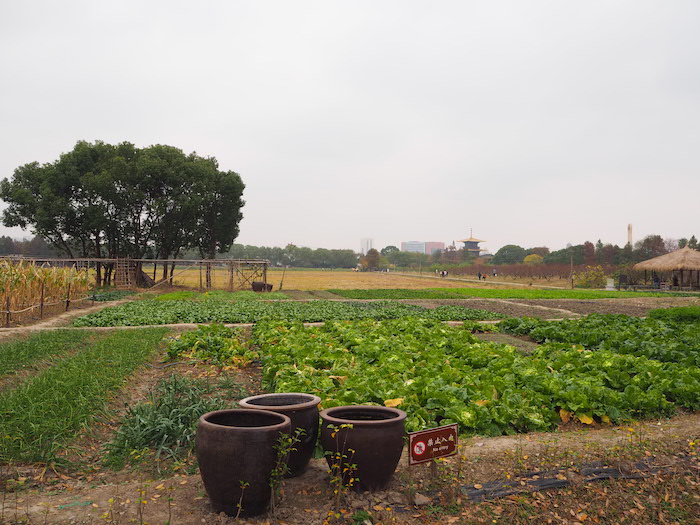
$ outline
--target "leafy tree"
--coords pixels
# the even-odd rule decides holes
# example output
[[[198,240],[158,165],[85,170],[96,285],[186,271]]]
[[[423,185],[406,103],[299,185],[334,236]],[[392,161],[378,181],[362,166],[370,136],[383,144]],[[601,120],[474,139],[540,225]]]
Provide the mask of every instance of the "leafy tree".
[[[692,235],[688,242],[688,246],[692,249],[698,250],[697,249],[700,247],[696,238],[695,235]]]
[[[366,254],[363,259],[367,269],[374,270],[379,268],[380,260],[380,253],[376,249],[372,248]]]
[[[186,250],[196,248],[202,256],[213,258],[216,252],[227,251],[238,234],[238,227],[241,217],[243,183],[237,173],[219,171],[216,159],[200,157],[194,153],[187,155],[177,148],[161,145],[140,149],[127,142],[111,145],[99,141],[92,143],[81,141],[71,151],[60,156],[57,161],[43,165],[33,162],[17,168],[11,180],[5,179],[0,183],[0,197],[9,204],[2,215],[5,226],[31,227],[35,234],[45,239],[59,251],[71,257],[140,257],[152,255],[164,258],[175,257]]]
[[[544,258],[544,257],[550,253],[550,251],[548,247],[544,246],[542,247],[534,247],[527,250],[528,254],[535,254],[540,256]]]
[[[645,260],[659,256],[668,253],[664,240],[660,235],[649,235],[635,244],[634,257],[637,261]]]
[[[17,254],[14,240],[8,236],[0,236],[0,255],[8,255]]]
[[[595,251],[595,246],[590,241],[586,241],[583,245],[583,255],[584,263],[588,265],[592,265],[596,262]]]
[[[544,258],[540,255],[536,254],[530,254],[525,257],[523,261],[526,264],[532,265],[537,264],[542,264]]]
[[[528,252],[523,248],[517,245],[506,245],[499,249],[491,260],[491,264],[513,264],[522,262]]]
[[[393,245],[389,245],[381,249],[380,254],[384,256],[386,256],[392,253],[400,251],[399,248]]]
[[[574,265],[578,265],[583,264],[584,258],[584,252],[583,245],[578,245],[572,246],[570,245],[566,248],[552,252],[544,257],[544,264],[571,264],[572,260]]]

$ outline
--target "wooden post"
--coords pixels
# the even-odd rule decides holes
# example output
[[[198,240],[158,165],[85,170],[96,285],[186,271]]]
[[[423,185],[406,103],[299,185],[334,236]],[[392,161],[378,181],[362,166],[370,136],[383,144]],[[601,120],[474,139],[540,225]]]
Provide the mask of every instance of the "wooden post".
[[[267,264],[265,263],[263,263],[263,283],[264,281],[267,285]]]
[[[10,326],[11,315],[10,306],[10,296],[6,294],[6,320],[5,327],[9,328]]]
[[[200,261],[199,266],[199,288],[200,294],[203,290],[203,283],[202,268],[202,264]]]
[[[206,287],[207,291],[210,291],[212,287],[211,262],[207,262],[206,265]]]
[[[233,263],[229,263],[228,272],[229,276],[228,285],[228,291],[231,292],[233,291]]]
[[[40,296],[40,319],[43,319],[44,308],[45,298],[45,283],[42,279],[41,285]]]
[[[68,311],[70,304],[70,295],[71,283],[68,283],[67,290],[67,294],[65,304],[66,302],[65,309],[67,311]]]

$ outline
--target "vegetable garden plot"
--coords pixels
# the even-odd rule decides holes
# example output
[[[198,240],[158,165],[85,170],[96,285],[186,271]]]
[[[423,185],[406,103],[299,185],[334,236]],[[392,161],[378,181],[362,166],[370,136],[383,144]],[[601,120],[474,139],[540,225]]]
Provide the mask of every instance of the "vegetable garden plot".
[[[38,361],[55,357],[67,352],[76,347],[86,344],[90,334],[85,332],[60,330],[62,331],[52,331],[40,332],[23,339],[0,343],[0,380],[6,375],[31,367]]]
[[[213,290],[206,292],[200,292],[188,290],[180,290],[159,295],[154,299],[163,301],[170,300],[190,300],[197,301],[215,299],[220,300],[235,301],[280,300],[290,299],[288,296],[280,292],[272,292],[258,293],[251,291],[241,291],[231,292],[219,290]]]
[[[299,323],[259,323],[254,330],[253,341],[259,348],[263,363],[264,386],[272,391],[301,391],[320,395],[324,408],[336,405],[370,403],[398,406],[409,413],[407,429],[416,430],[453,422],[459,423],[461,432],[494,435],[555,428],[559,422],[576,418],[582,422],[620,422],[633,418],[671,415],[677,407],[692,409],[700,408],[700,371],[697,367],[657,361],[643,356],[625,355],[606,350],[588,351],[579,346],[556,344],[544,345],[527,357],[510,346],[479,341],[465,329],[449,327],[433,320],[401,319],[386,321],[327,322],[323,327],[305,327]]]
[[[0,463],[10,460],[33,462],[56,463],[61,461],[61,455],[76,434],[105,406],[110,395],[123,386],[125,377],[138,368],[154,351],[167,329],[159,328],[96,334],[94,343],[72,356],[66,357],[16,387],[0,392]]]
[[[689,317],[695,309],[675,308],[671,314],[667,314],[665,309],[652,311],[649,318],[643,319],[621,315],[592,314],[582,319],[550,322],[532,318],[513,319],[505,320],[498,325],[501,331],[517,335],[527,335],[537,342],[552,342],[583,345],[588,350],[603,350],[621,354],[646,357],[664,362],[677,363],[690,367],[700,367],[700,320]],[[690,318],[689,321],[675,319],[674,314],[682,319]]]
[[[503,319],[502,315],[483,310],[475,310],[460,306],[440,306],[434,309],[388,301],[365,303],[367,302],[312,301],[303,303],[286,301],[272,302],[247,301],[234,303],[226,301],[213,300],[201,301],[168,301],[144,300],[106,308],[99,312],[87,315],[74,321],[73,326],[129,326],[186,323],[252,323],[267,319],[282,319],[305,322],[319,322],[338,319],[391,319],[411,316],[435,319],[460,321],[464,320]]]

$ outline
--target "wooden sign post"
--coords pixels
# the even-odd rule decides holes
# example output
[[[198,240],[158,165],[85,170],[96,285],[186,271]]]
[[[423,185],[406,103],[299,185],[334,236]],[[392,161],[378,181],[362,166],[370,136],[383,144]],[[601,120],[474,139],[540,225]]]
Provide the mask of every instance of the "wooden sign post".
[[[409,465],[414,465],[433,460],[438,458],[451,456],[457,454],[458,446],[458,424],[452,424],[432,429],[409,433]]]

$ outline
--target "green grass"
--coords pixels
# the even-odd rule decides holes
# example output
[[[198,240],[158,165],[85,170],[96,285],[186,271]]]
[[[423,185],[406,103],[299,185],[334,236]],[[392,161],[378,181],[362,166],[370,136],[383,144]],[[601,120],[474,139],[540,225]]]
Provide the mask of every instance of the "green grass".
[[[155,299],[160,301],[181,300],[199,301],[212,299],[217,300],[240,301],[277,300],[289,299],[289,297],[283,293],[279,292],[274,292],[258,293],[251,291],[244,291],[230,292],[218,290],[211,291],[202,293],[194,291],[177,291],[159,295]]]
[[[71,357],[62,360],[13,390],[0,394],[0,463],[6,463],[10,460],[26,462],[53,463],[59,464],[65,461],[61,454],[75,437],[105,406],[110,395],[123,385],[127,376],[138,368],[156,349],[166,330],[159,328],[114,332],[100,334],[94,344]]]
[[[332,289],[328,291],[337,295],[351,299],[457,299],[470,297],[508,299],[587,299],[647,297],[687,296],[691,294],[671,293],[588,290],[581,289],[571,290],[515,289],[446,288],[433,288],[429,289],[358,289],[350,290]]]
[[[690,306],[686,307],[677,307],[656,309],[649,312],[649,317],[655,319],[680,322],[695,322],[700,321],[700,306]]]
[[[31,366],[41,359],[59,356],[73,349],[85,346],[90,336],[88,332],[69,330],[55,330],[35,333],[24,339],[0,343],[0,377],[26,368]]]

